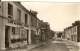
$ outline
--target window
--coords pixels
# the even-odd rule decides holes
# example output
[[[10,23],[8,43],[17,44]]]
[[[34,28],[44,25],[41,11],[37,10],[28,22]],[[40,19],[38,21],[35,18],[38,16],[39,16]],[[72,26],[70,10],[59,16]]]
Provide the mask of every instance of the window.
[[[17,18],[18,16],[17,20],[20,21],[21,21],[21,12],[18,8],[17,10]]]
[[[12,34],[15,35],[19,35],[20,33],[20,31],[19,33],[20,29],[16,27],[12,27]]]
[[[77,26],[75,26],[75,32],[77,32]]]
[[[14,36],[15,34],[15,27],[12,27],[12,32]]]
[[[31,27],[32,25],[32,16],[31,18]]]
[[[25,24],[27,24],[28,20],[27,14],[25,14]]]
[[[35,28],[35,19],[33,19],[33,25]]]
[[[0,3],[0,9],[1,7],[1,1]]]
[[[0,16],[2,14],[1,11],[2,11],[1,6],[1,1],[0,4]]]
[[[8,4],[8,18],[12,18],[13,14],[13,7],[9,2]]]
[[[31,26],[35,26],[33,25],[34,23],[33,22],[33,18],[31,16]]]
[[[36,28],[38,23],[36,19]]]
[[[75,32],[75,29],[74,31],[75,27],[73,27],[73,32]]]
[[[36,35],[36,31],[34,31],[35,36]]]
[[[37,21],[35,19],[35,26],[36,28]]]

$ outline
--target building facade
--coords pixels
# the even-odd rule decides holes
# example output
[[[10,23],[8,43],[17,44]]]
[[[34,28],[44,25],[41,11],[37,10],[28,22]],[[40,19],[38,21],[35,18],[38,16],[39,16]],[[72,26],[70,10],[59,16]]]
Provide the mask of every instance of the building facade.
[[[11,48],[21,47],[22,46],[28,44],[39,42],[39,38],[41,33],[40,34],[41,30],[39,25],[41,21],[37,18],[37,12],[29,10],[31,11],[28,11],[23,5],[22,6],[20,2],[0,2],[0,49]]]
[[[37,17],[37,12],[35,11],[30,10],[31,15],[32,13],[31,17],[31,21],[30,19],[31,24],[31,28],[30,26],[31,32],[31,43],[35,43],[39,42],[39,38],[41,33],[40,25],[41,19],[40,21]]]
[[[1,23],[2,27],[1,25],[2,32],[1,30],[2,38],[0,39],[2,39],[1,43],[1,47],[0,48],[12,48],[20,46],[24,45],[22,44],[25,43],[23,44],[31,43],[30,37],[31,39],[30,34],[30,16],[31,18],[29,11],[22,6],[19,2],[2,2],[0,3],[1,5],[1,9],[0,7],[1,11],[0,9],[1,14],[0,15],[1,21],[2,25]]]
[[[35,11],[30,10],[30,11],[25,8],[20,2],[0,2],[0,49],[12,48],[21,47],[28,44],[38,43],[39,42],[46,41],[51,37],[50,32],[50,27],[49,23],[41,21],[41,20],[37,18],[37,14],[39,14]]]
[[[43,22],[42,20],[43,23],[41,25],[41,41],[48,41],[46,40],[50,39],[51,34],[50,33],[51,29],[50,31],[50,26],[48,22]]]
[[[64,31],[65,38],[70,40],[73,41],[80,42],[80,36],[79,38],[80,34],[79,36],[80,32],[80,21],[75,21],[75,23],[72,23],[72,26],[65,28]]]

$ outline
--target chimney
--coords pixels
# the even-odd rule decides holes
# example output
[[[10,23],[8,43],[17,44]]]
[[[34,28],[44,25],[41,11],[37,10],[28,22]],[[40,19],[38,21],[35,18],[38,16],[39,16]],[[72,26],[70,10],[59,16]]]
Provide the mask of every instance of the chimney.
[[[17,3],[21,4],[22,3],[18,1]]]
[[[37,17],[38,12],[34,11],[33,12],[30,8],[30,11],[33,15]]]

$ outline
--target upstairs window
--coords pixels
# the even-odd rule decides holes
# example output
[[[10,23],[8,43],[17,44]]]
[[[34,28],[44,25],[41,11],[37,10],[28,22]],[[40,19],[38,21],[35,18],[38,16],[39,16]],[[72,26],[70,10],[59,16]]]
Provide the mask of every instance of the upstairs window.
[[[37,25],[37,21],[35,19],[35,28]]]
[[[35,20],[36,22],[35,24],[37,28],[37,21],[38,20]]]
[[[34,22],[32,16],[31,19],[31,26],[34,26]]]
[[[1,1],[0,4],[0,15],[2,14],[1,10],[2,12],[1,5]]]
[[[8,18],[12,18],[13,14],[13,4],[12,6],[9,2],[8,5]]]
[[[1,1],[0,3],[0,9],[1,7]]]
[[[26,13],[25,15],[25,24],[29,23],[28,22],[28,18]]]
[[[17,9],[17,20],[20,21],[21,21],[21,10]]]

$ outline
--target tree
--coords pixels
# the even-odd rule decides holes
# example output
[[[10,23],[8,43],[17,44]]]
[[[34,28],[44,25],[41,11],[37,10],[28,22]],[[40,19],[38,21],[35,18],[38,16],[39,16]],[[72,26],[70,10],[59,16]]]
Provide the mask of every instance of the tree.
[[[60,32],[57,34],[57,37],[62,37],[60,36],[64,33]]]

